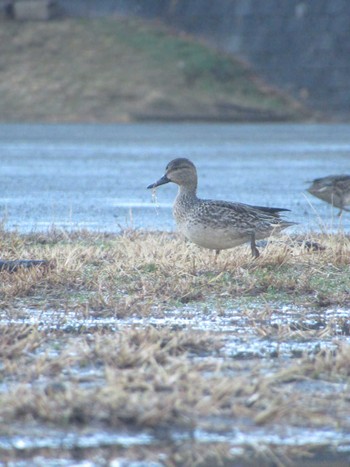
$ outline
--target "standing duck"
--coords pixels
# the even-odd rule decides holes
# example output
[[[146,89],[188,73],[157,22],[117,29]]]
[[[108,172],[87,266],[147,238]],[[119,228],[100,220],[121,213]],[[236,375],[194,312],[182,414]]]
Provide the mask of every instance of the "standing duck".
[[[202,247],[215,250],[217,254],[223,249],[229,249],[250,241],[252,255],[256,258],[260,255],[256,245],[256,240],[266,238],[274,232],[278,232],[294,224],[280,218],[279,211],[290,211],[287,209],[253,206],[245,204],[223,201],[201,199],[197,197],[197,171],[195,165],[189,160],[185,158],[178,158],[173,160],[167,165],[165,175],[156,182],[146,188],[153,189],[161,185],[171,182],[176,183],[179,187],[178,193],[173,206],[173,214],[179,231],[190,241]]]

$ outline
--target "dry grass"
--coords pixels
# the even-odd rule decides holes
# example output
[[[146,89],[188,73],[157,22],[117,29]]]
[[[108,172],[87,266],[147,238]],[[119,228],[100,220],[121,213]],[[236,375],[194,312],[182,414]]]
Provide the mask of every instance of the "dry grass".
[[[154,306],[159,312],[179,304],[194,302],[206,302],[210,296],[223,300],[234,300],[258,298],[270,302],[275,299],[310,307],[347,306],[350,300],[349,286],[350,242],[345,235],[318,236],[317,241],[326,247],[324,251],[309,251],[300,244],[295,245],[286,237],[276,244],[271,243],[257,261],[253,261],[246,247],[239,248],[222,252],[216,263],[213,253],[196,247],[171,234],[128,231],[119,236],[93,234],[86,232],[70,234],[53,231],[46,238],[3,233],[2,240],[3,259],[46,259],[54,265],[50,270],[35,269],[19,271],[15,274],[3,272],[0,287],[1,302],[5,306],[30,306],[30,302],[43,301],[46,307],[59,307],[102,312],[104,316],[109,313],[115,313],[120,317],[133,314],[147,315]]]
[[[258,260],[251,260],[248,246],[221,253],[216,263],[212,254],[188,244],[173,234],[127,231],[118,236],[85,232],[68,233],[53,230],[47,234],[22,235],[2,232],[2,253],[4,259],[46,259],[53,263],[52,269],[27,269],[13,273],[1,272],[0,297],[2,313],[0,354],[2,359],[0,409],[1,434],[7,434],[14,423],[21,422],[22,432],[35,423],[78,430],[85,426],[112,429],[152,430],[156,436],[170,434],[177,430],[194,434],[198,429],[210,432],[230,431],[234,428],[248,432],[261,428],[267,431],[286,426],[295,428],[349,430],[348,403],[348,388],[350,372],[349,320],[342,315],[325,313],[329,307],[348,309],[350,300],[350,241],[344,234],[312,236],[326,249],[318,251],[310,251],[286,237],[269,245]],[[311,455],[312,445],[299,449],[268,445],[263,454],[245,446],[239,455],[231,452],[229,442],[201,447],[195,443],[189,451],[185,446],[182,453],[165,450],[168,465],[195,465],[216,458],[225,463],[239,458],[249,466],[247,458],[272,460],[279,465],[287,465],[290,457]],[[232,320],[238,316],[244,330],[238,334],[216,329],[194,330],[195,324],[210,318]],[[242,345],[276,345],[276,350],[266,355],[234,353],[234,341]],[[188,317],[188,324],[181,327],[168,324],[150,326],[150,320],[166,318],[169,314]],[[65,326],[50,326],[42,320],[49,309],[53,316],[60,313]],[[287,358],[282,346],[286,345],[306,345]],[[113,326],[98,325],[98,319],[112,319]],[[288,314],[293,305],[296,310],[292,320]],[[87,325],[90,318],[97,319],[92,328]],[[134,318],[144,318],[143,323],[135,325]],[[36,318],[30,325],[29,317]]]

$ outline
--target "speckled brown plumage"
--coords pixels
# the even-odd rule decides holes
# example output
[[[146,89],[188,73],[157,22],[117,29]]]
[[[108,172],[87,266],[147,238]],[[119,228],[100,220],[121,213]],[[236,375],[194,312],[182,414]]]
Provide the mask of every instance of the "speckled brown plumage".
[[[310,186],[307,191],[311,194],[320,199],[331,204],[336,207],[340,209],[338,215],[342,215],[341,214],[343,210],[348,211],[350,210],[345,208],[350,205],[350,175],[333,175],[313,180]]]
[[[200,246],[218,251],[237,246],[250,241],[252,253],[254,257],[260,256],[254,240],[268,237],[274,232],[278,232],[294,224],[280,218],[279,213],[288,209],[253,206],[240,203],[201,199],[197,197],[197,173],[196,168],[190,160],[183,158],[179,158],[172,161],[167,165],[165,175],[147,188],[153,188],[169,182],[174,182],[180,187],[173,208],[173,213],[179,230],[187,239]]]

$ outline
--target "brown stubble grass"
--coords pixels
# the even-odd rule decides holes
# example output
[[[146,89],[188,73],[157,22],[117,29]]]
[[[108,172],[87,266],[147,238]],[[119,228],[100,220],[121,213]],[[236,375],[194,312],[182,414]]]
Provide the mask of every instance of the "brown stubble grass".
[[[288,237],[281,237],[262,250],[259,260],[252,260],[247,246],[220,253],[216,261],[214,254],[189,244],[174,234],[128,230],[119,235],[85,232],[68,233],[53,229],[46,234],[21,235],[2,231],[2,259],[47,259],[52,267],[19,270],[15,273],[1,272],[0,299],[2,314],[0,354],[3,362],[0,377],[6,388],[1,391],[0,420],[4,434],[17,419],[29,425],[34,422],[64,427],[102,426],[108,428],[148,429],[166,432],[177,428],[189,432],[198,429],[216,431],[215,418],[229,430],[233,423],[242,430],[260,427],[288,426],[313,428],[325,426],[349,430],[347,413],[350,358],[348,319],[323,314],[326,307],[349,308],[350,272],[350,240],[342,234],[312,236],[325,250],[311,251]],[[313,352],[303,351],[287,359],[278,352],[269,358],[255,355],[249,359],[232,355],[225,345],[237,336],[226,332],[193,330],[194,324],[209,315],[229,316],[238,306],[241,310],[241,317],[246,320],[247,332],[242,338],[262,343],[310,342],[315,344]],[[80,326],[43,326],[41,315],[62,313],[64,325],[73,310]],[[151,326],[147,320],[167,317],[169,313],[189,316],[188,325],[181,328],[173,325]],[[110,317],[116,325],[87,327],[85,319]],[[280,303],[298,307],[299,318],[290,323]],[[308,327],[307,315],[311,312],[318,314],[324,326],[317,328]],[[276,455],[281,459],[288,450],[272,446],[269,459]],[[282,320],[277,325],[271,318],[278,313]],[[132,320],[136,317],[144,320],[137,327]],[[205,450],[194,449],[199,460]],[[183,450],[183,466],[189,454]],[[324,393],[319,385],[329,385]],[[218,451],[228,453],[222,446]]]
[[[298,295],[309,304],[310,300],[317,304],[317,299],[326,294],[329,302],[335,301],[340,304],[349,300],[346,287],[349,276],[350,252],[349,239],[343,235],[323,236],[319,241],[326,249],[322,251],[309,251],[301,245],[295,245],[287,238],[268,246],[257,261],[253,261],[246,247],[221,252],[216,262],[213,253],[196,247],[171,234],[128,231],[119,236],[92,234],[85,232],[66,234],[53,231],[45,240],[32,236],[22,237],[16,234],[3,235],[3,259],[26,259],[37,258],[49,260],[53,266],[48,270],[37,269],[25,270],[12,274],[2,272],[0,291],[3,304],[14,299],[24,301],[35,297],[56,306],[58,300],[62,304],[87,307],[105,312],[127,308],[130,304],[143,307],[149,311],[148,305],[155,306],[159,309],[178,303],[205,301],[212,295],[233,298],[284,294],[293,298]]]

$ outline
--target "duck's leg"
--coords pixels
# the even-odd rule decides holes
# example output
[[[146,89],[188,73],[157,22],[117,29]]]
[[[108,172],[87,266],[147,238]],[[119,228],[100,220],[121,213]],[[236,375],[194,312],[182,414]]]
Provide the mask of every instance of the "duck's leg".
[[[343,211],[350,212],[350,209],[346,208],[344,204],[342,203],[340,207],[340,210],[337,215],[338,215],[339,218],[342,215]]]
[[[221,250],[220,249],[216,249],[215,252],[215,264],[217,262],[218,256]]]
[[[343,211],[350,212],[350,209],[346,208],[345,205],[346,207],[345,201],[343,197],[344,196],[340,196],[341,202],[340,201],[340,206],[338,206],[340,210],[337,215],[339,218],[342,215]]]
[[[340,210],[339,211],[337,215],[339,217],[341,217],[344,207],[344,205],[342,197],[340,195],[340,206],[338,206]]]
[[[251,247],[252,255],[254,258],[258,258],[260,254],[259,251],[256,246],[255,239],[255,233],[254,230],[251,234]]]

